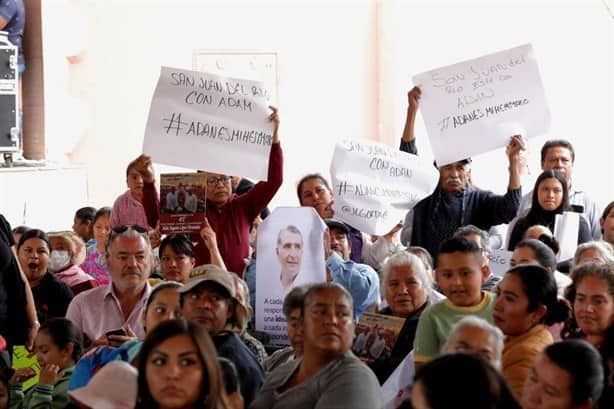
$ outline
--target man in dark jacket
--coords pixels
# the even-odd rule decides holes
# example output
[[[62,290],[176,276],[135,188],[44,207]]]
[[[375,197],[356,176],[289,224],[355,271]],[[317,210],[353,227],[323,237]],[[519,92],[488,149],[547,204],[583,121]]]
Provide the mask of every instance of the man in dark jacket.
[[[237,300],[232,276],[228,272],[211,265],[197,267],[192,271],[191,276],[179,290],[182,315],[189,321],[197,323],[205,327],[211,336],[219,356],[229,359],[236,366],[239,376],[242,394],[247,407],[255,397],[263,383],[265,377],[264,372],[256,358],[235,332],[236,328],[244,328],[248,318],[248,313],[245,307]]]
[[[457,228],[470,224],[487,231],[493,226],[511,221],[516,215],[521,201],[521,187],[519,171],[520,152],[525,148],[521,136],[512,136],[506,150],[509,163],[509,176],[507,192],[503,196],[471,186],[471,175],[470,158],[443,165],[436,164],[440,175],[438,185],[433,194],[420,201],[407,214],[401,236],[402,244],[425,247],[436,261],[440,243],[453,235]],[[402,150],[407,150],[411,153],[416,153],[414,141],[414,126],[420,92],[420,88],[414,87],[408,94],[409,104],[406,124],[401,145]],[[407,149],[410,145],[414,149]]]

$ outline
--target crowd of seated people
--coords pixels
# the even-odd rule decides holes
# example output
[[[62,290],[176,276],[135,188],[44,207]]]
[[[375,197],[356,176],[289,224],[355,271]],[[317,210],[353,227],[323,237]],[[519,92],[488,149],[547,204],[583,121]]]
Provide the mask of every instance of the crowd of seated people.
[[[287,343],[277,343],[257,324],[256,283],[264,274],[256,270],[254,244],[263,212],[284,181],[278,112],[274,107],[268,118],[274,125],[267,180],[233,192],[233,176],[206,172],[207,189],[205,219],[198,233],[162,235],[159,221],[160,205],[152,158],[142,154],[126,167],[127,190],[110,206],[76,208],[71,231],[44,231],[35,227],[12,226],[0,217],[0,408],[208,408],[229,409],[340,408],[377,409],[387,407],[440,408],[613,408],[614,399],[614,201],[601,213],[593,199],[570,182],[576,155],[569,141],[549,140],[542,150],[541,169],[532,193],[522,196],[519,173],[524,139],[511,134],[506,153],[509,169],[506,193],[501,196],[472,185],[471,158],[436,166],[440,177],[433,193],[417,203],[389,233],[375,238],[342,221],[334,210],[334,193],[328,180],[316,169],[297,183],[298,205],[313,207],[326,227],[322,240],[326,282],[297,285],[288,290],[280,307]],[[373,360],[352,351],[358,328],[365,318],[398,323],[398,328]],[[554,235],[556,217],[570,211],[579,214],[575,256],[561,261],[561,245]],[[491,243],[488,232],[494,226],[509,223],[508,239],[495,250],[510,250],[510,269],[500,276],[490,269]],[[414,128],[421,92],[417,87],[408,92],[408,112],[400,150],[417,155]],[[24,348],[36,356],[36,365],[14,367],[13,358]],[[401,386],[391,396],[390,385]]]

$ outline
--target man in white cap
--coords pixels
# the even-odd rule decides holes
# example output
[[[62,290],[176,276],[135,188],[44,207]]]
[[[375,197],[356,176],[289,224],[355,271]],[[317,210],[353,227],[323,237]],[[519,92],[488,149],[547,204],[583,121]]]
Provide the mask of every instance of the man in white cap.
[[[203,265],[192,270],[190,277],[179,290],[182,313],[185,319],[203,325],[210,334],[215,345],[219,356],[229,359],[236,367],[239,374],[241,389],[245,402],[246,407],[250,404],[264,381],[264,372],[256,358],[234,331],[244,328],[248,318],[248,311],[239,301],[236,297],[233,279],[230,273],[214,265]]]

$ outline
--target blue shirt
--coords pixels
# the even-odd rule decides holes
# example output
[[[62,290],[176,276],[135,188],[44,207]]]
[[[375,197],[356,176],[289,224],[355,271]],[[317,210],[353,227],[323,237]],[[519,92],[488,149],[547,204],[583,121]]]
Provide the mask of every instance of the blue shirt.
[[[326,265],[330,272],[333,282],[343,286],[352,295],[354,303],[354,317],[357,322],[362,313],[370,306],[379,301],[380,283],[377,273],[368,265],[356,263],[351,260],[345,261],[338,253],[334,252],[327,260]]]
[[[24,65],[24,61],[22,45],[22,37],[24,32],[25,22],[25,8],[22,0],[0,0],[0,16],[9,21],[7,24],[1,31],[8,31],[8,39],[13,45],[18,47],[18,52],[19,56],[18,63]]]

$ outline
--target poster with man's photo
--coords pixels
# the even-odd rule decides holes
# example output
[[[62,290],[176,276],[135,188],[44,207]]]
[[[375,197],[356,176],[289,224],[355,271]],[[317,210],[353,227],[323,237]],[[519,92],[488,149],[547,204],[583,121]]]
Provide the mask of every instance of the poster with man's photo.
[[[181,233],[198,233],[202,226],[205,216],[205,198],[206,173],[176,173],[174,174],[161,174],[160,199],[160,224],[162,234]]]
[[[360,317],[359,322],[355,330],[355,337],[352,349],[356,356],[364,362],[368,364],[378,359],[384,359],[389,357],[396,342],[398,336],[405,322],[404,318],[365,312]]]
[[[265,332],[271,336],[271,342],[276,345],[288,345],[286,329],[287,322],[283,312],[283,299],[295,286],[326,281],[325,260],[323,244],[325,224],[312,207],[278,207],[266,218],[257,230],[256,285],[256,329]]]

